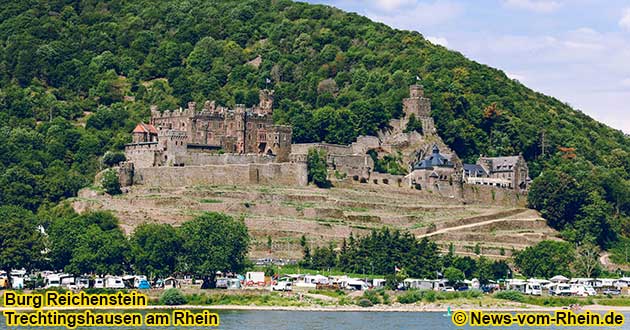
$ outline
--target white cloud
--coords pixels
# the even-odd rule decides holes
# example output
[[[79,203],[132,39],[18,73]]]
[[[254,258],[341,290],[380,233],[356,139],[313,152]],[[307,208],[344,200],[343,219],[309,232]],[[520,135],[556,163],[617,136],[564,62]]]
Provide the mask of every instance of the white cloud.
[[[537,12],[544,13],[549,13],[555,11],[563,5],[560,2],[551,0],[505,0],[504,5],[510,8],[521,9]]]
[[[622,17],[620,21],[619,22],[620,27],[621,27],[629,31],[630,31],[630,7],[623,9]]]
[[[461,3],[445,0],[437,0],[432,2],[421,2],[413,1],[413,4],[405,6],[401,10],[389,12],[376,12],[372,9],[367,12],[367,16],[374,20],[379,21],[396,28],[421,31],[425,27],[438,25],[450,21],[459,16],[463,13],[464,8]]]
[[[444,37],[437,37],[430,36],[426,37],[427,40],[436,45],[440,45],[444,47],[448,47],[448,40]]]
[[[630,88],[630,78],[626,78],[621,81],[621,85],[624,87],[626,87]]]

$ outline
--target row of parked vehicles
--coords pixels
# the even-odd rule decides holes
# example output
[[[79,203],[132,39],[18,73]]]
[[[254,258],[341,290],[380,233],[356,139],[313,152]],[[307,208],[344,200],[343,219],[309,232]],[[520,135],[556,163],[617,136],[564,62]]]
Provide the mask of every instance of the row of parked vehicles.
[[[535,295],[539,296],[544,294],[544,292],[551,296],[579,296],[583,297],[600,295],[620,295],[623,288],[627,288],[630,283],[630,278],[612,279],[601,279],[579,278],[570,279],[562,277],[558,277],[550,280],[537,279],[521,280],[517,279],[507,280],[505,284],[506,289],[518,291],[530,295]]]
[[[169,287],[176,287],[179,285],[177,280],[173,278],[160,279],[152,283],[144,275],[108,276],[75,276],[71,274],[61,273],[57,273],[49,271],[45,271],[32,275],[28,275],[25,270],[14,270],[10,272],[11,280],[9,281],[6,272],[0,272],[0,288],[9,289],[42,288],[47,289],[51,288],[62,287],[73,290],[78,290],[90,288],[111,289],[145,289]]]

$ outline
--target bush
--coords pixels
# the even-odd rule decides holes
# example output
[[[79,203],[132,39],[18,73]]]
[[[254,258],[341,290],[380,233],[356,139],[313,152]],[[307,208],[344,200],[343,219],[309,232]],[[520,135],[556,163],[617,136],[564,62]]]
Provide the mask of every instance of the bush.
[[[331,184],[327,177],[328,176],[327,167],[327,155],[325,151],[314,148],[308,149],[307,160],[308,181],[313,183],[320,188],[330,188]]]
[[[104,156],[102,160],[103,164],[109,167],[115,166],[116,165],[126,160],[126,157],[124,153],[119,151],[113,152],[107,151]]]
[[[415,303],[422,300],[422,293],[419,291],[415,290],[411,290],[397,297],[398,302],[402,304],[410,304]]]
[[[380,290],[380,292],[379,292],[382,298],[382,303],[385,305],[390,305],[391,303],[390,297],[385,290]]]
[[[437,299],[437,295],[435,291],[425,291],[422,296],[424,300],[425,300],[428,302],[435,302]]]
[[[175,288],[172,288],[167,290],[161,295],[160,302],[165,305],[171,306],[178,305],[182,305],[186,303],[187,302],[186,298],[179,290]]]
[[[361,307],[372,307],[373,305],[373,303],[369,300],[364,298],[359,300],[357,305]]]
[[[502,291],[498,292],[493,296],[498,299],[509,300],[511,301],[522,302],[525,300],[523,295],[521,292],[508,290],[509,291]]]
[[[113,195],[121,194],[122,192],[120,188],[120,184],[118,176],[116,170],[110,169],[105,172],[101,180],[101,185],[102,183],[103,188],[108,194]]]
[[[381,300],[375,291],[371,290],[368,290],[364,292],[363,297],[364,299],[368,299],[373,305],[380,304],[381,302]]]

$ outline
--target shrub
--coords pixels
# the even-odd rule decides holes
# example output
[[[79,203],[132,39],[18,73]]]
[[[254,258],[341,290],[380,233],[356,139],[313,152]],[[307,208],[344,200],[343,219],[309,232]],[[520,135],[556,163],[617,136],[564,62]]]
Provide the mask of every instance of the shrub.
[[[119,151],[113,152],[109,151],[104,154],[104,155],[102,160],[103,164],[109,167],[115,166],[116,165],[126,160],[126,157],[124,153]]]
[[[521,292],[508,290],[509,291],[502,291],[498,292],[495,294],[495,298],[500,299],[514,301],[518,302],[522,302],[524,301],[524,297],[522,293]]]
[[[375,291],[371,290],[368,290],[364,292],[363,297],[364,299],[368,299],[372,304],[373,305],[380,304],[381,302],[380,298],[379,297]]]
[[[110,169],[103,174],[101,181],[104,191],[111,195],[116,195],[122,193],[118,176],[116,170]]]
[[[167,290],[161,295],[160,302],[165,305],[171,306],[176,305],[182,305],[186,303],[187,302],[186,298],[179,290],[175,288],[172,288]]]
[[[313,183],[320,188],[330,188],[331,186],[330,182],[327,177],[327,153],[323,150],[319,150],[315,148],[308,149],[307,160],[308,181]]]
[[[382,290],[380,293],[382,297],[382,303],[385,305],[390,305],[391,303],[390,297],[385,290]]]
[[[435,302],[437,299],[437,295],[435,291],[427,291],[423,293],[423,299],[427,301],[428,302]]]
[[[399,296],[398,297],[398,302],[402,304],[410,304],[415,303],[421,300],[422,300],[422,293],[419,291],[415,290],[411,290]]]
[[[357,305],[361,307],[372,307],[373,305],[373,303],[368,299],[363,298],[359,300]]]

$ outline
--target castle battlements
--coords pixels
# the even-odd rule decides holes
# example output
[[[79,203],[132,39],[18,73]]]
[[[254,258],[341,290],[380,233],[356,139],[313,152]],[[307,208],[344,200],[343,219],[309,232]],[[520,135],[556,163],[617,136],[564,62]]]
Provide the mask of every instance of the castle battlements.
[[[139,124],[135,130],[133,142],[128,148],[130,159],[138,159],[143,166],[186,165],[186,159],[199,159],[188,157],[193,153],[206,153],[220,150],[225,153],[236,154],[262,154],[276,157],[278,161],[288,161],[291,150],[292,127],[284,125],[275,125],[272,117],[273,91],[264,90],[259,93],[260,101],[258,105],[248,108],[243,104],[238,104],[232,109],[217,105],[215,101],[206,101],[200,109],[195,102],[188,102],[187,107],[160,112],[157,106],[151,106],[151,119],[149,124]],[[151,148],[141,147],[142,143],[159,142]],[[138,155],[140,150],[153,155]]]

